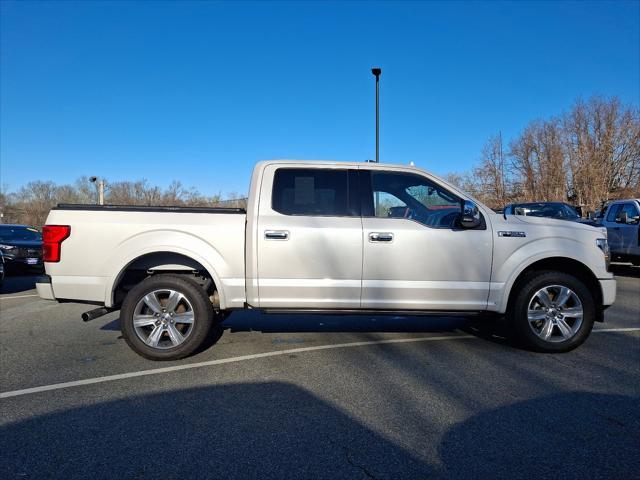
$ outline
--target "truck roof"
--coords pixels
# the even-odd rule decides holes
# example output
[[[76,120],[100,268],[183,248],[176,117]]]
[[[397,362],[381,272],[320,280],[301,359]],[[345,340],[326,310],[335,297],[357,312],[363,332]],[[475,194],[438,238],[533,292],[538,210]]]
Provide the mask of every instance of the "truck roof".
[[[608,204],[609,205],[620,203],[629,202],[634,202],[632,201],[640,202],[640,198],[630,198],[628,199],[619,199],[610,201]]]
[[[415,165],[407,164],[393,163],[359,162],[333,161],[329,160],[306,160],[284,159],[274,159],[272,160],[264,160],[259,162],[258,165],[264,166],[270,164],[296,164],[325,165],[351,167],[362,167],[378,169],[379,168],[383,169],[387,168],[405,168],[425,171],[423,169]]]

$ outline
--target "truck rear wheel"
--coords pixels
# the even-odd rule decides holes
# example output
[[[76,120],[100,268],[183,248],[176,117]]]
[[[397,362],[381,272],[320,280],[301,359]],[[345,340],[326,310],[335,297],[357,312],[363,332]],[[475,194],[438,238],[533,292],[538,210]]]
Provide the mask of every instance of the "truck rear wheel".
[[[148,277],[129,291],[122,305],[120,319],[123,336],[129,346],[138,354],[150,360],[177,360],[192,354],[207,338],[214,323],[214,310],[207,294],[201,286],[193,280],[177,275],[162,274]]]
[[[584,283],[572,275],[553,271],[532,273],[522,282],[508,312],[508,316],[518,337],[526,347],[543,352],[566,352],[574,349],[584,342],[592,330],[596,312],[593,296]]]

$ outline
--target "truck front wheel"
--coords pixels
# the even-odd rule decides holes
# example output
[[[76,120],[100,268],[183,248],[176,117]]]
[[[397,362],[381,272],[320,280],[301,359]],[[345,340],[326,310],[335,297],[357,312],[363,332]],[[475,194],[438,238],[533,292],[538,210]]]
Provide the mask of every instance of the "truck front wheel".
[[[214,312],[213,307],[204,289],[193,280],[177,275],[164,274],[148,277],[129,291],[122,305],[120,319],[123,336],[129,346],[139,355],[152,360],[177,360],[192,354],[207,338],[214,323]]]
[[[567,352],[577,347],[584,342],[592,330],[596,312],[593,295],[582,281],[572,275],[551,271],[531,272],[521,283],[508,312],[508,316],[518,337],[525,346],[543,352]]]

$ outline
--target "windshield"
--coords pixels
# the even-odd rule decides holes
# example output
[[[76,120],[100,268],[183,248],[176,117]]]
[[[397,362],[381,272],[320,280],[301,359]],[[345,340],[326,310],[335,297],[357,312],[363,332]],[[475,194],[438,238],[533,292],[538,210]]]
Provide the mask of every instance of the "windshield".
[[[580,218],[580,216],[574,208],[568,205],[561,203],[534,203],[530,204],[514,204],[512,210],[513,214],[518,215],[564,219],[569,219]]]
[[[40,233],[36,229],[28,227],[18,226],[0,226],[0,241],[42,241],[42,237]]]

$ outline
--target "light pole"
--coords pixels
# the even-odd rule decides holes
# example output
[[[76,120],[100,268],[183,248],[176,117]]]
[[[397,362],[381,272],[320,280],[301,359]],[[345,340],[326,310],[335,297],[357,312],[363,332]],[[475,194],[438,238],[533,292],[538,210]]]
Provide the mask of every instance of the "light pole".
[[[379,78],[381,74],[381,68],[375,67],[371,69],[372,74],[375,76],[376,80],[376,158],[376,163],[379,163]]]
[[[98,204],[100,205],[104,205],[104,188],[105,184],[104,179],[93,176],[89,179],[91,183],[96,183],[97,181],[98,187]]]

